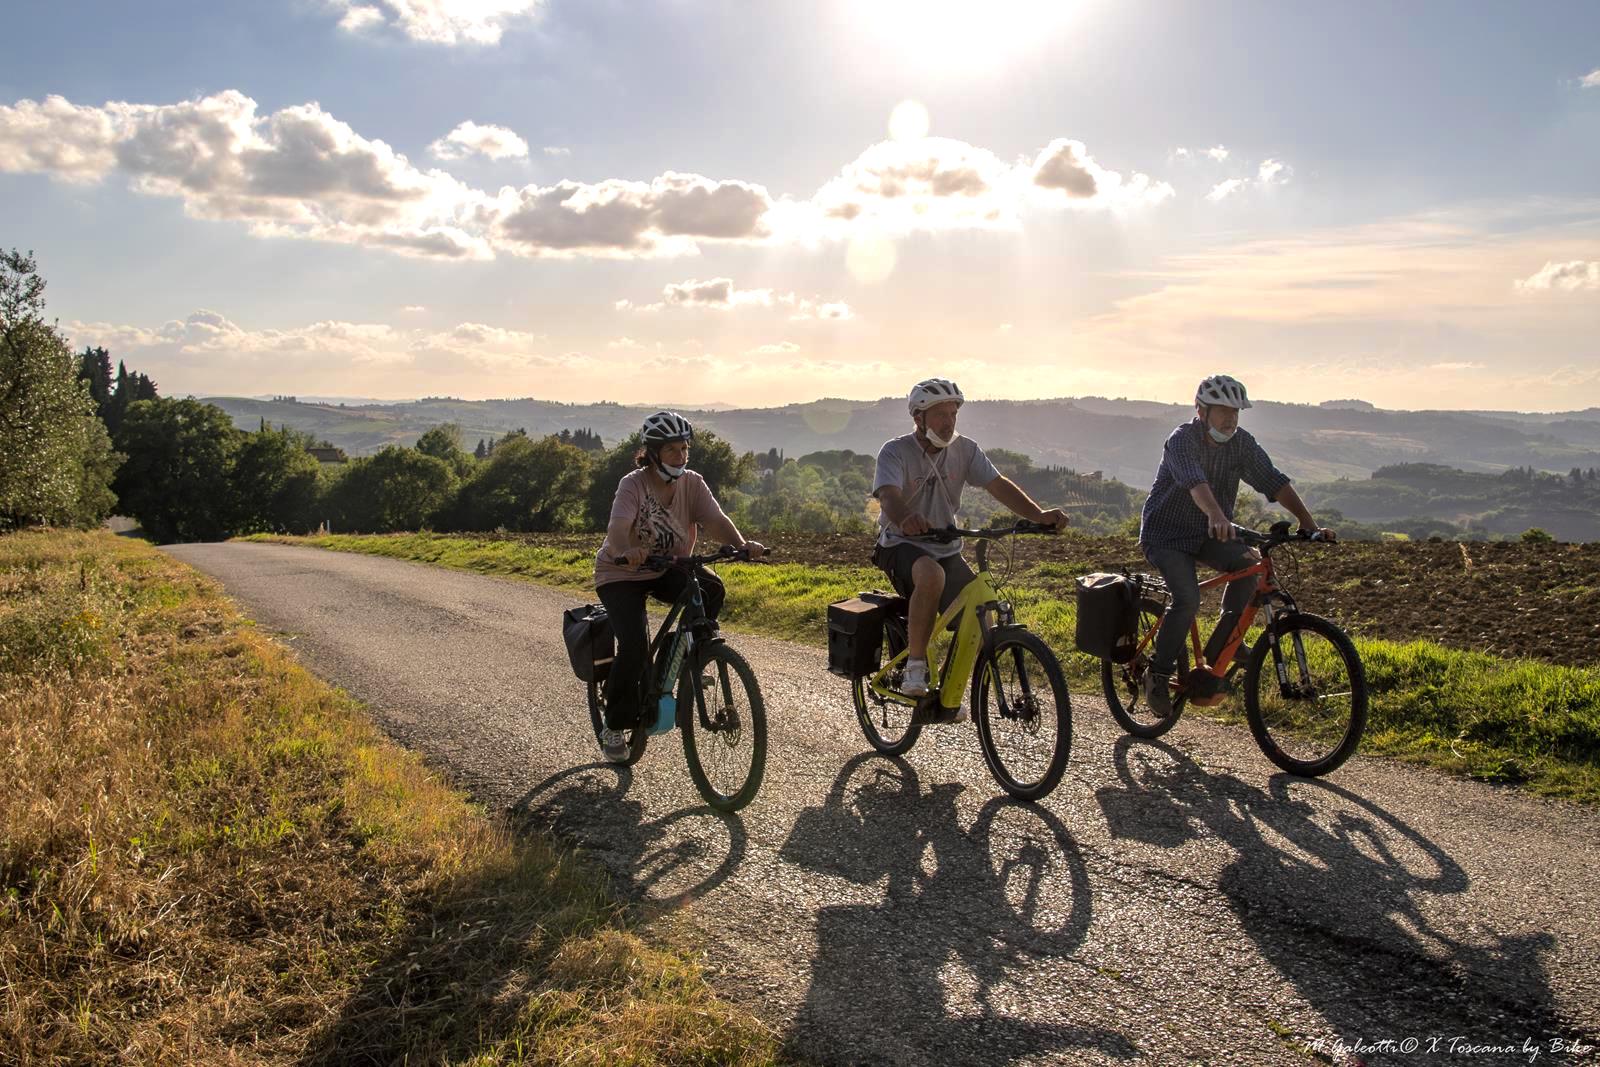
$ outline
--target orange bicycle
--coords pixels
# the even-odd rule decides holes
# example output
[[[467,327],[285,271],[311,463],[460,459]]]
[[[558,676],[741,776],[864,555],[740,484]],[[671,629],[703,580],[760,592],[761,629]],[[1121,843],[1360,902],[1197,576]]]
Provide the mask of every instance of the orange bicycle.
[[[1241,578],[1260,576],[1258,587],[1214,663],[1205,662],[1198,621],[1191,625],[1192,669],[1189,649],[1184,650],[1172,682],[1172,714],[1156,716],[1144,700],[1142,685],[1153,645],[1170,598],[1162,578],[1146,574],[1128,575],[1135,582],[1137,613],[1134,648],[1124,662],[1102,659],[1102,685],[1113,718],[1129,733],[1142,738],[1157,738],[1175,726],[1185,704],[1207,707],[1218,704],[1234,691],[1233,679],[1241,672],[1247,723],[1264,754],[1284,771],[1312,778],[1326,774],[1343,764],[1358,746],[1367,718],[1368,694],[1363,665],[1350,637],[1331,620],[1301,611],[1276,578],[1272,551],[1292,542],[1313,540],[1309,534],[1289,532],[1289,522],[1278,522],[1266,534],[1236,526],[1238,537],[1260,550],[1261,559],[1249,567],[1200,582],[1202,592]],[[1264,614],[1262,632],[1253,647],[1246,644],[1246,636],[1260,611]]]

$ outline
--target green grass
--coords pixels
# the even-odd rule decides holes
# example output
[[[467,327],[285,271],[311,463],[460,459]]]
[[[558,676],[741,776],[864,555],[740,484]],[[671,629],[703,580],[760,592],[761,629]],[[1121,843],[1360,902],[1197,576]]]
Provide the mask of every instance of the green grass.
[[[1600,802],[1600,669],[1579,669],[1450,649],[1427,641],[1401,642],[1365,639],[1356,634],[1371,692],[1369,723],[1360,752],[1429,765],[1452,773],[1590,804]],[[723,617],[732,627],[820,646],[825,644],[826,605],[864,588],[886,588],[885,576],[872,568],[777,564],[765,567],[731,567],[724,573],[729,592]],[[485,573],[524,577],[584,594],[592,592],[593,536],[555,546],[432,534],[265,538],[414,560]],[[1059,652],[1073,688],[1099,693],[1098,663],[1072,650],[1075,615],[1072,603],[1056,595],[1080,571],[1071,564],[1050,563],[1024,571],[1004,590],[1021,620]],[[1206,712],[1222,722],[1242,722],[1242,707],[1237,699]]]
[[[21,1062],[350,1063],[775,1063],[778,1042],[762,1024],[713,997],[692,954],[640,929],[597,872],[544,840],[508,833],[434,776],[417,756],[385,740],[359,705],[308,673],[235,614],[214,583],[143,543],[110,535],[31,531],[0,536],[0,989],[0,1048]]]

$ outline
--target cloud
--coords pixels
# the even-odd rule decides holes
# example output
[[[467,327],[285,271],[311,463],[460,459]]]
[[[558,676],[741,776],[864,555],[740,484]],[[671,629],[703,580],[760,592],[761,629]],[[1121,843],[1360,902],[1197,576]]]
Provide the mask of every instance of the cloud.
[[[404,305],[402,310],[409,313],[422,313],[428,309],[422,305]]]
[[[1228,179],[1213,186],[1212,190],[1207,194],[1206,199],[1214,202],[1223,200],[1244,188],[1248,182],[1242,179]]]
[[[1225,146],[1218,145],[1204,151],[1204,154],[1214,161],[1220,162],[1226,160],[1230,154],[1229,150]]]
[[[327,0],[329,8],[342,13],[338,27],[348,32],[370,31],[380,26],[393,27],[415,41],[448,45],[472,44],[483,45],[498,44],[509,24],[536,16],[544,0],[374,0],[365,4],[352,0]]]
[[[648,182],[611,179],[592,184],[565,181],[546,187],[529,185],[519,190],[503,189],[496,203],[493,236],[496,243],[525,255],[562,257],[583,254],[599,256],[635,256],[695,254],[699,240],[760,242],[771,235],[765,218],[773,202],[764,187],[740,181],[719,181],[692,174],[669,172]]]
[[[539,150],[548,156],[568,156],[572,155],[572,149],[568,148],[564,148],[559,145],[552,145],[548,144]]]
[[[1116,210],[1155,205],[1174,196],[1174,189],[1170,184],[1153,180],[1143,173],[1135,173],[1125,181],[1119,172],[1104,169],[1088,153],[1082,142],[1068,139],[1056,139],[1040,151],[1028,173],[1036,195],[1040,189],[1065,194],[1067,204],[1082,208]],[[1060,198],[1046,196],[1044,203],[1054,206],[1061,202]]]
[[[748,350],[744,354],[748,356],[763,355],[788,355],[800,351],[800,345],[787,341],[781,342],[764,344]]]
[[[552,365],[557,361],[539,352],[545,336],[467,321],[445,331],[431,331],[374,323],[323,321],[288,329],[248,330],[218,312],[203,309],[155,328],[92,322],[71,322],[62,331],[77,344],[100,345],[128,354],[141,364],[199,366],[218,371],[224,379],[230,368],[258,362],[276,366],[285,360],[341,361],[348,366],[411,367],[433,371],[472,369],[497,372]]]
[[[1268,159],[1259,165],[1257,179],[1262,185],[1281,184],[1287,182],[1292,174],[1292,169],[1280,160],[1274,159]]]
[[[1481,370],[1486,368],[1486,364],[1478,361],[1443,361],[1430,364],[1422,369],[1429,371],[1435,371],[1449,373],[1470,370]]]
[[[1515,281],[1514,286],[1518,291],[1546,291],[1554,289],[1568,291],[1600,289],[1600,261],[1574,260],[1560,263],[1547,262],[1544,267],[1527,278]]]
[[[695,308],[728,311],[740,308],[766,308],[781,307],[791,309],[790,321],[822,320],[845,321],[855,317],[849,305],[841,301],[829,301],[800,297],[793,293],[779,293],[769,288],[740,290],[730,278],[720,277],[702,281],[697,279],[663,286],[661,301],[640,305],[625,299],[616,301],[615,308],[620,311],[658,312],[670,309]]]
[[[364,139],[313,103],[285,108],[267,117],[258,117],[254,100],[234,90],[173,105],[150,106],[113,102],[99,108],[76,107],[59,97],[0,108],[0,171],[52,173],[75,182],[95,181],[119,171],[143,194],[179,198],[192,218],[246,222],[259,236],[294,236],[386,247],[406,254],[460,258],[489,258],[488,244],[468,228],[487,199],[443,172],[419,170],[382,141]]]
[[[458,160],[472,154],[480,154],[494,160],[509,158],[526,158],[529,154],[529,147],[526,141],[509,129],[493,125],[481,125],[469,120],[461,123],[444,138],[434,142],[429,148],[431,154],[442,160]]]
[[[1600,88],[1600,68],[1597,69],[1584,76],[1581,81],[1582,88]]]
[[[1192,150],[1186,147],[1179,147],[1173,150],[1171,154],[1175,158],[1185,160],[1191,159],[1198,155],[1203,155],[1217,162],[1225,161],[1231,154],[1229,149],[1221,145],[1217,145],[1207,149]]]

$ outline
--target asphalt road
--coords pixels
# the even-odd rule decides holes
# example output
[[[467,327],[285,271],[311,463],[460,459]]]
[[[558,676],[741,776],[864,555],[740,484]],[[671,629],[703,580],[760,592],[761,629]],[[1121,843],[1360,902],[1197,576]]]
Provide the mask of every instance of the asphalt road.
[[[1041,807],[1008,802],[986,772],[971,725],[930,728],[904,761],[866,756],[845,683],[827,674],[818,649],[734,634],[761,679],[772,729],[767,775],[760,797],[737,817],[710,813],[689,783],[676,733],[657,738],[631,771],[599,762],[580,683],[571,676],[559,634],[560,611],[578,601],[566,592],[403,562],[295,547],[242,543],[175,546],[169,552],[218,578],[245,612],[291,645],[307,667],[366,702],[386,730],[517,824],[559,833],[611,872],[618,892],[701,932],[714,985],[782,1030],[795,1053],[821,1063],[1307,1063],[1315,1049],[1334,1062],[1600,1062],[1600,813],[1360,756],[1323,783],[1277,775],[1246,733],[1188,718],[1160,743],[1123,738],[1096,694],[1074,693],[1075,741],[1066,780]]]

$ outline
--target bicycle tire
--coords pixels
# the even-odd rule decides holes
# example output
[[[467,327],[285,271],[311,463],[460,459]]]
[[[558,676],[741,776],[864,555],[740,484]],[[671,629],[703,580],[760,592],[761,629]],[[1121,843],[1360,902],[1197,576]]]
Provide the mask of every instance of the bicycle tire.
[[[1183,700],[1177,695],[1173,700],[1173,711],[1169,716],[1158,718],[1151,714],[1143,696],[1143,677],[1149,667],[1152,647],[1147,645],[1133,661],[1120,664],[1108,659],[1101,660],[1101,678],[1104,697],[1114,719],[1128,734],[1145,739],[1155,739],[1170,731],[1182,715]],[[1141,599],[1135,632],[1140,637],[1147,633],[1164,612],[1162,601],[1147,597]],[[1189,672],[1189,650],[1186,642],[1180,652],[1176,675],[1181,678]]]
[[[972,714],[977,723],[980,747],[992,774],[1004,790],[1018,799],[1036,801],[1049,794],[1060,782],[1069,759],[1072,736],[1070,697],[1059,661],[1043,640],[1026,630],[1005,630],[995,636],[978,661],[972,686]],[[1039,753],[1033,762],[1042,768],[1034,777],[1019,777],[1011,759],[1002,756],[996,728],[1003,725],[1007,734],[1037,735],[1054,715],[1054,740],[1041,745],[1025,741],[1025,745]],[[1025,709],[1020,719],[1005,716],[1000,709],[1001,700],[1013,704],[1017,694],[1007,694],[1004,670],[1008,657],[1016,673],[1010,684],[1020,686]],[[1042,682],[1050,688],[1051,708],[1041,707],[1037,685]],[[1037,672],[1025,666],[1027,655],[1039,664]],[[991,709],[991,687],[997,696]],[[1047,758],[1041,751],[1048,746]]]
[[[697,652],[683,670],[679,687],[677,725],[681,731],[689,775],[709,806],[724,813],[742,809],[755,797],[764,775],[767,744],[767,725],[763,700],[752,669],[741,655],[720,640]],[[726,775],[708,773],[706,764],[712,757],[723,756],[742,744],[749,746],[749,766],[740,765],[734,780],[725,781]],[[744,692],[746,707],[739,708],[735,687]],[[718,698],[714,707],[707,702],[708,688]]]
[[[1273,633],[1264,633],[1253,650],[1244,676],[1247,723],[1264,754],[1282,770],[1304,777],[1320,777],[1338,768],[1354,753],[1365,730],[1369,698],[1362,661],[1349,636],[1332,621],[1317,615],[1297,612],[1277,619]],[[1285,695],[1278,686],[1276,674],[1265,669],[1273,645],[1287,642],[1290,647],[1281,650],[1297,673],[1301,661],[1295,650],[1304,653],[1307,668],[1332,673],[1335,659],[1344,676],[1331,676],[1332,696],[1348,696],[1348,710],[1337,710],[1313,720],[1291,712],[1304,706],[1300,695]],[[1325,649],[1307,650],[1306,636],[1315,635],[1327,644]],[[1316,688],[1316,681],[1302,676],[1299,684]],[[1263,695],[1272,698],[1272,707],[1263,707]]]
[[[912,748],[920,736],[923,726],[912,722],[913,708],[890,701],[878,703],[868,694],[869,677],[852,680],[852,694],[859,725],[874,750],[887,756],[901,756]],[[885,621],[885,638],[889,659],[899,655],[906,645],[905,622],[903,618],[891,618]]]
[[[604,727],[604,706],[600,691],[600,683],[591,680],[587,685],[587,690],[592,729],[596,742],[600,742],[601,733]],[[642,727],[628,731],[628,749],[626,757],[619,761],[606,761],[618,766],[631,766],[639,761],[645,752],[650,732]]]

